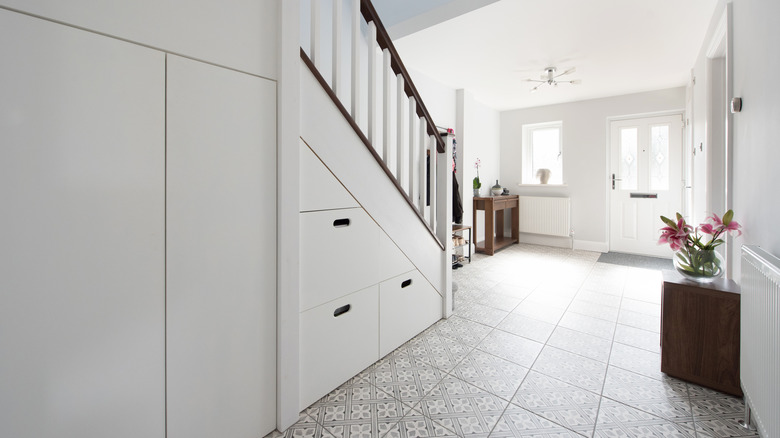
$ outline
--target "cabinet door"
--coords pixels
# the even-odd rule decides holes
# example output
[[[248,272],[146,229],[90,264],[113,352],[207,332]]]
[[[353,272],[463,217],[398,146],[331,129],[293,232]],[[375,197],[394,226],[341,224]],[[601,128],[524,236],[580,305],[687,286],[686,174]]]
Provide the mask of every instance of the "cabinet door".
[[[263,436],[275,428],[276,356],[276,156],[275,82],[175,56],[169,55],[167,64],[167,394],[168,438]]]
[[[0,9],[0,213],[0,437],[43,438],[163,437],[165,433],[164,378],[164,108],[165,66],[163,53]]]

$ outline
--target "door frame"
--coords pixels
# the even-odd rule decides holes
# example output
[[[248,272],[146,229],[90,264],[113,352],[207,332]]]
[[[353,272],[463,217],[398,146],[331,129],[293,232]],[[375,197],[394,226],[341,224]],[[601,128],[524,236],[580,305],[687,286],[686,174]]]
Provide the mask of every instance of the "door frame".
[[[616,116],[610,116],[606,118],[605,127],[606,140],[605,147],[606,152],[605,155],[606,172],[604,180],[604,188],[606,195],[605,217],[606,217],[604,230],[606,235],[607,251],[611,251],[612,244],[611,239],[611,211],[612,201],[611,176],[612,141],[611,134],[611,124],[614,122],[642,118],[666,116],[674,116],[678,115],[682,117],[684,123],[686,112],[684,107],[682,108],[652,112],[638,113]],[[685,138],[683,135],[683,140],[682,148],[684,153],[685,147]],[[681,171],[683,170],[682,155],[681,153],[680,160]]]

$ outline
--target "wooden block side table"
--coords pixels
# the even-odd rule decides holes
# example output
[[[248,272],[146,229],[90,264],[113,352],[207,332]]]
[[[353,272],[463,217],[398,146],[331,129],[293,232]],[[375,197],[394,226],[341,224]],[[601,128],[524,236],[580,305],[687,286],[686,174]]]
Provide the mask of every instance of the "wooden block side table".
[[[675,271],[663,271],[664,279],[662,293],[661,337],[661,371],[671,376],[736,396],[742,396],[739,378],[740,328],[740,288],[733,280],[719,279],[709,283],[698,283],[685,279]]]

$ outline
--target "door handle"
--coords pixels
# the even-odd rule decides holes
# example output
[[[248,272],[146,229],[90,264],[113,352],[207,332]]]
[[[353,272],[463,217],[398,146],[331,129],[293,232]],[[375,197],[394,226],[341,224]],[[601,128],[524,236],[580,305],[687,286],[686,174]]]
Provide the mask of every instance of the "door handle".
[[[615,182],[618,181],[622,181],[622,179],[618,179],[616,178],[616,174],[613,173],[611,178],[612,182],[612,190],[615,190]]]

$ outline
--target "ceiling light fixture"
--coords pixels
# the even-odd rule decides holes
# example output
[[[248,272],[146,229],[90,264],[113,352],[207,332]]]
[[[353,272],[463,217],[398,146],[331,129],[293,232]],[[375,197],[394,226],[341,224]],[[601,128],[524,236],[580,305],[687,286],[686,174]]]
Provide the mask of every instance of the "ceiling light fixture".
[[[540,80],[527,78],[526,81],[539,83],[529,91],[534,92],[538,91],[541,86],[545,84],[555,87],[557,87],[559,83],[566,83],[574,85],[578,85],[581,84],[581,80],[577,79],[573,80],[565,80],[567,81],[558,80],[559,77],[576,72],[576,67],[570,68],[563,72],[556,75],[557,67],[547,67],[545,70],[545,74],[541,75]]]

